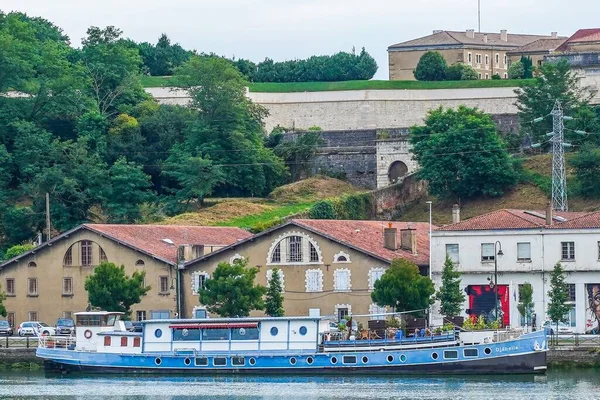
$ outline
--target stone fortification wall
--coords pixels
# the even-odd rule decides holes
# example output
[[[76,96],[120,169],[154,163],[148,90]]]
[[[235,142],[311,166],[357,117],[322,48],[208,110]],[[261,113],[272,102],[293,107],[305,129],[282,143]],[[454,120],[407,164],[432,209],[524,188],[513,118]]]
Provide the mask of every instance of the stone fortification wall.
[[[315,125],[327,130],[384,129],[391,127],[408,127],[421,123],[429,110],[442,106],[446,108],[455,108],[461,105],[477,107],[489,114],[516,114],[514,88],[486,88],[480,89],[401,90],[369,90],[285,93],[263,93],[249,92],[248,96],[255,102],[267,108],[270,114],[265,122],[268,133],[277,125],[290,128],[305,129]],[[169,88],[148,88],[147,91],[162,104],[187,104],[189,100],[186,92],[173,90]]]

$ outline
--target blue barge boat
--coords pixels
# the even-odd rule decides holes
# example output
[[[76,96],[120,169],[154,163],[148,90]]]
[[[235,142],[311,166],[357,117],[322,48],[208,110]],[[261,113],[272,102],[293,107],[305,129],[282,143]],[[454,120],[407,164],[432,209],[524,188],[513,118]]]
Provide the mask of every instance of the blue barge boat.
[[[61,371],[84,371],[110,373],[270,374],[369,374],[522,374],[545,373],[546,366],[547,341],[545,331],[526,333],[516,330],[457,332],[393,339],[359,340],[329,340],[324,328],[329,326],[317,317],[176,319],[142,321],[142,333],[128,332],[120,318],[122,314],[111,312],[76,312],[76,336],[71,338],[48,336],[42,337],[36,355],[44,360],[47,369]]]

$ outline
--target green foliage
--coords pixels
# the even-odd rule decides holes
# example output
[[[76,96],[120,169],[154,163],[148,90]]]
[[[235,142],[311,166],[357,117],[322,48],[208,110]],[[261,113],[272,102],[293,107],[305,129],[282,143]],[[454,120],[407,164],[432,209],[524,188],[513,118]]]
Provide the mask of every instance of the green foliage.
[[[577,192],[582,196],[588,198],[600,198],[600,183],[598,178],[600,175],[600,149],[585,149],[569,159],[569,164],[573,167],[575,174]]]
[[[587,89],[580,86],[578,79],[566,60],[562,60],[556,63],[544,63],[538,70],[538,74],[532,83],[521,86],[517,91],[517,106],[521,123],[521,130],[532,138],[532,142],[547,142],[546,133],[553,131],[552,118],[549,116],[557,99],[561,102],[565,115],[573,116],[579,108],[588,104],[592,94]],[[538,123],[531,122],[538,117],[544,117],[543,121]],[[578,125],[572,125],[570,129],[576,129]]]
[[[550,288],[548,292],[549,301],[548,305],[547,316],[554,322],[565,322],[567,314],[572,306],[566,303],[569,301],[569,289],[568,285],[565,281],[565,274],[560,262],[557,262],[550,274]]]
[[[8,260],[18,256],[27,252],[31,250],[35,247],[33,244],[25,243],[27,244],[16,245],[9,248],[5,253],[5,259]]]
[[[436,300],[440,301],[441,304],[440,311],[445,317],[450,318],[461,314],[461,310],[465,299],[465,293],[460,288],[460,272],[456,270],[455,266],[451,259],[446,254],[446,258],[442,272],[442,284],[436,294]]]
[[[420,59],[414,72],[415,78],[419,81],[442,81],[446,80],[448,66],[446,61],[441,53],[434,51],[427,51]]]
[[[278,269],[273,269],[271,277],[268,283],[268,287],[266,293],[265,308],[265,312],[268,316],[275,317],[280,317],[284,316],[282,288],[282,284],[280,275]]]
[[[412,127],[410,141],[413,146],[414,159],[420,163],[419,177],[428,181],[430,194],[458,200],[480,196],[500,196],[516,183],[517,176],[510,158],[490,116],[474,108],[460,106],[457,110],[440,108],[430,111],[425,120],[425,125]]]
[[[167,35],[163,33],[160,37],[155,45],[145,42],[137,44],[132,42],[133,46],[137,47],[145,70],[151,75],[158,76],[172,75],[175,68],[179,67],[190,58],[193,52],[184,50],[179,44],[172,44]]]
[[[533,64],[530,56],[522,56],[520,62],[522,63],[523,67],[523,77],[524,79],[528,79],[533,78]]]
[[[343,52],[337,53],[331,56],[313,56],[304,60],[296,60],[280,62],[275,62],[268,58],[264,61],[258,64],[254,78],[254,82],[318,82],[322,81],[329,82],[338,81],[367,80],[372,78],[376,73],[378,68],[374,59],[363,49],[359,54]]]
[[[492,80],[500,80],[502,79],[500,75],[501,74],[495,73],[492,76]]]
[[[335,219],[335,214],[333,206],[331,201],[323,200],[316,203],[310,208],[309,215],[311,219]]]
[[[3,292],[2,287],[0,284],[0,316],[5,317],[7,316],[7,311],[4,305],[3,304],[4,300],[7,298],[5,293]]]
[[[525,73],[524,64],[520,61],[516,61],[511,64],[508,70],[508,75],[509,79],[524,79]]]
[[[251,311],[256,310],[264,310],[265,308],[263,297],[266,292],[266,288],[262,286],[253,284],[259,269],[254,267],[247,267],[248,260],[236,260],[233,264],[225,263],[220,263],[210,279],[206,281],[205,288],[199,290],[200,303],[206,306],[209,312],[218,314],[222,317],[244,317],[249,316]]]
[[[478,80],[478,74],[472,66],[467,64],[461,63],[456,63],[447,68],[446,80],[452,81],[471,80]]]
[[[125,313],[126,318],[129,318],[131,306],[139,303],[151,288],[150,286],[144,287],[144,282],[145,272],[135,271],[130,278],[126,275],[124,266],[119,267],[112,263],[104,262],[96,267],[93,273],[86,278],[85,283],[85,289],[88,293],[88,300],[91,305],[105,311],[116,311]]]
[[[519,286],[519,295],[520,301],[517,306],[519,312],[525,319],[527,325],[530,320],[533,310],[534,305],[533,298],[533,287],[530,283],[526,282]]]
[[[380,306],[387,306],[394,307],[396,311],[406,311],[427,309],[433,302],[432,296],[435,292],[434,285],[430,278],[420,275],[418,267],[414,264],[404,259],[395,259],[383,275],[375,284],[371,297],[374,302]]]
[[[109,178],[110,182],[109,191],[106,196],[107,200],[106,211],[111,221],[119,223],[132,223],[141,220],[141,206],[142,204],[153,200],[153,195],[149,190],[151,187],[150,177],[143,172],[142,168],[131,162],[129,162],[123,157],[116,161],[111,167],[109,173]]]
[[[307,132],[296,134],[289,140],[285,140],[278,144],[274,149],[275,154],[284,160],[290,171],[292,180],[296,181],[309,175],[312,166],[311,163],[315,156],[319,147],[323,146],[324,142],[320,132],[320,128],[316,127],[311,127]]]

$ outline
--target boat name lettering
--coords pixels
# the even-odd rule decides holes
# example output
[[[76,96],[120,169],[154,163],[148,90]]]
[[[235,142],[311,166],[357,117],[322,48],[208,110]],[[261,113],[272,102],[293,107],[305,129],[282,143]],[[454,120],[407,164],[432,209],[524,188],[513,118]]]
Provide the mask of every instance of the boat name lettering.
[[[499,353],[513,351],[519,350],[519,346],[515,345],[514,346],[510,346],[496,347],[496,352]]]

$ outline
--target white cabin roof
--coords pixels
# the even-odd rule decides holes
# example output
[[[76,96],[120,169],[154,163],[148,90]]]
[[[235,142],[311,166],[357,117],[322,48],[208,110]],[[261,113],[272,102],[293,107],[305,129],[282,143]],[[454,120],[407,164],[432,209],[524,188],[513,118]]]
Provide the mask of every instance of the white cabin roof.
[[[259,317],[251,318],[253,317],[243,318],[213,318],[191,319],[155,319],[140,321],[142,324],[165,323],[205,323],[235,323],[273,321],[318,321],[322,319],[321,317],[300,316],[298,317]]]
[[[117,312],[99,311],[93,311],[88,312],[77,312],[72,314],[76,316],[85,315],[98,316],[98,315],[102,316],[109,315],[124,315],[124,313],[122,312]]]

